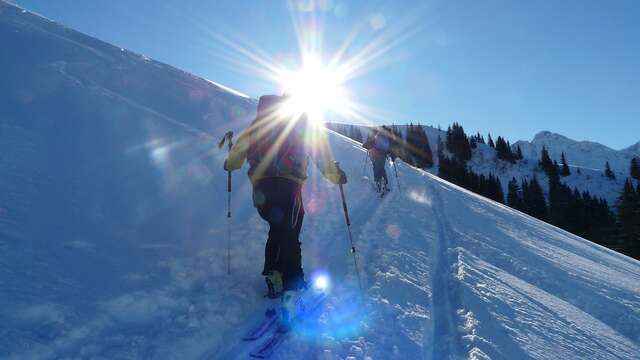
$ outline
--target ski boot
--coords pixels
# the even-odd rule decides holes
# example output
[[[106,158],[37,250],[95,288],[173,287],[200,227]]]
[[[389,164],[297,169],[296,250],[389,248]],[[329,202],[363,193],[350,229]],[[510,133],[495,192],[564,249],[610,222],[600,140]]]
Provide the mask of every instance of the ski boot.
[[[282,293],[281,310],[281,323],[279,329],[280,332],[286,332],[290,330],[292,321],[298,316],[298,314],[304,311],[304,307],[302,303],[302,294],[304,293],[304,289],[297,290],[287,290]]]
[[[268,290],[266,297],[273,299],[277,298],[277,297],[281,296],[283,290],[282,273],[276,270],[270,270],[265,276],[265,280]]]
[[[378,193],[382,193],[383,186],[382,185],[382,180],[379,180],[375,182],[375,191]]]

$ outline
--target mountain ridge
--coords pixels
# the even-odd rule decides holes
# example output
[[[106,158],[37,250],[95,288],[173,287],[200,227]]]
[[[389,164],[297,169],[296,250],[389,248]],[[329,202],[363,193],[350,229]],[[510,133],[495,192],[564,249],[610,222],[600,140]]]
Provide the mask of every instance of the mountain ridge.
[[[576,141],[564,135],[547,131],[541,131],[535,135],[531,141],[520,140],[512,144],[512,148],[520,147],[525,158],[538,159],[543,146],[546,147],[553,159],[559,160],[562,153],[564,153],[570,165],[592,169],[600,170],[604,170],[605,163],[609,162],[613,169],[624,176],[628,176],[630,160],[634,157],[640,157],[640,142],[636,144],[621,150],[615,150],[605,145],[591,141]]]

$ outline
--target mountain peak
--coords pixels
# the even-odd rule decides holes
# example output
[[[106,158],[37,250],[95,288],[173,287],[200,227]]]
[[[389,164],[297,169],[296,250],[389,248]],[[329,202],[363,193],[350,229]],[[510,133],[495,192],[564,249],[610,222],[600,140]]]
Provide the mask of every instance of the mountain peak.
[[[618,151],[596,142],[590,141],[578,141],[550,131],[541,131],[536,134],[531,142],[525,141],[519,141],[513,144],[520,147],[525,158],[538,159],[543,146],[549,151],[551,158],[559,161],[563,153],[564,153],[570,165],[592,169],[603,169],[606,162],[609,162],[611,167],[616,171],[625,173],[629,166],[629,161],[631,156],[640,156],[640,143],[634,145],[626,149]]]
[[[640,156],[640,141],[628,147],[621,150],[621,151],[632,155],[633,156]]]
[[[575,142],[577,142],[576,141],[569,138],[560,134],[551,132],[549,131],[541,131],[535,135],[531,143],[535,143],[551,141],[552,141]]]

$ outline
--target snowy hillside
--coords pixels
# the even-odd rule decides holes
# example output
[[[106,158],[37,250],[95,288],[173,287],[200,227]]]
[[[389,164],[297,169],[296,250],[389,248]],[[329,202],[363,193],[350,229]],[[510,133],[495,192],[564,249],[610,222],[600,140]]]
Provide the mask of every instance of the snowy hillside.
[[[268,303],[260,274],[267,227],[253,209],[246,168],[233,174],[232,274],[226,275],[226,173],[221,169],[226,153],[214,147],[224,130],[241,128],[251,117],[256,103],[173,68],[92,39],[0,2],[0,40],[14,50],[1,56],[0,124],[0,359],[246,359],[250,347],[239,338],[260,319]],[[301,237],[305,274],[324,273],[330,277],[329,298],[310,322],[293,333],[273,359],[553,359],[557,358],[636,359],[640,351],[640,263],[447,183],[427,173],[399,164],[400,187],[392,177],[393,191],[380,200],[372,191],[370,182],[361,179],[364,154],[360,145],[332,132],[331,149],[351,180],[345,187],[363,279],[364,293],[358,291],[338,190],[311,167],[304,194],[306,215]]]
[[[474,149],[472,159],[468,164],[474,172],[487,175],[491,173],[500,177],[501,183],[506,195],[508,182],[514,177],[519,180],[524,179],[531,181],[534,176],[539,180],[546,194],[548,190],[548,176],[538,165],[540,154],[535,158],[529,158],[523,153],[524,159],[513,164],[496,158],[496,150],[485,144],[478,144],[478,148]],[[611,205],[615,204],[629,172],[627,168],[626,174],[618,172],[616,179],[610,179],[604,176],[603,170],[581,167],[577,167],[570,164],[571,175],[562,178],[561,181],[572,188],[577,188],[581,191],[588,191],[593,195],[603,198]]]
[[[547,176],[537,166],[543,146],[548,150],[551,158],[559,162],[563,151],[571,170],[571,175],[562,179],[563,182],[572,188],[576,187],[582,191],[588,191],[592,194],[605,199],[610,205],[614,204],[623,187],[625,179],[629,177],[630,160],[634,157],[640,158],[640,149],[637,144],[626,149],[617,151],[598,143],[587,141],[575,141],[559,134],[544,131],[537,134],[531,142],[519,141],[513,144],[512,149],[520,146],[525,161],[519,162],[514,165],[501,161],[495,160],[495,151],[489,147],[480,145],[474,156],[471,166],[474,170],[480,173],[492,172],[500,176],[503,184],[513,177],[530,179],[535,175],[542,181],[542,185],[546,188],[547,184]],[[604,176],[604,167],[608,160],[617,179],[610,179]]]

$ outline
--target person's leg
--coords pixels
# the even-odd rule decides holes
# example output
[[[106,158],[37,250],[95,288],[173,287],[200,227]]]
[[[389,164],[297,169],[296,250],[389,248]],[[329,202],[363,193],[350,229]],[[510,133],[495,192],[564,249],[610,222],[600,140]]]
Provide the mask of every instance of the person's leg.
[[[285,205],[285,220],[283,223],[283,232],[280,241],[280,255],[278,259],[278,267],[282,269],[284,290],[295,290],[304,287],[304,275],[302,267],[301,250],[301,245],[299,237],[304,217],[304,210],[301,189],[301,185],[289,180],[283,180],[282,186],[280,187],[283,198],[283,205]]]
[[[253,199],[254,205],[257,209],[260,216],[269,223],[269,230],[267,240],[265,246],[265,257],[262,275],[268,275],[271,270],[281,270],[277,268],[277,261],[280,248],[280,241],[282,230],[280,224],[283,217],[279,208],[279,204],[275,201],[274,196],[279,190],[273,187],[278,185],[271,179],[263,179],[254,185],[253,192]]]
[[[375,154],[373,150],[370,150],[368,156],[369,154],[369,159],[371,160],[372,164],[373,178],[376,183],[378,182],[378,177],[377,179],[378,173],[376,166],[376,161]]]
[[[384,186],[385,190],[388,190],[389,186],[389,183],[385,167],[385,163],[383,160],[382,165],[382,176],[384,180]]]
[[[384,162],[382,162],[378,159],[377,159],[373,161],[374,179],[377,186],[378,186],[378,190],[381,190],[381,183],[383,178],[384,168]]]

